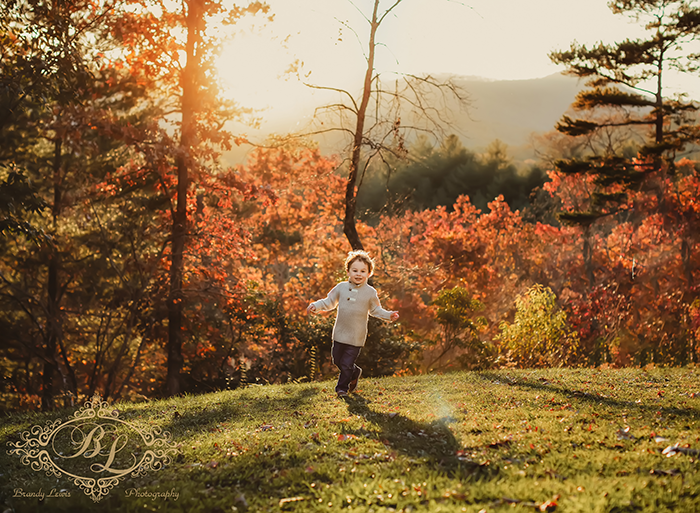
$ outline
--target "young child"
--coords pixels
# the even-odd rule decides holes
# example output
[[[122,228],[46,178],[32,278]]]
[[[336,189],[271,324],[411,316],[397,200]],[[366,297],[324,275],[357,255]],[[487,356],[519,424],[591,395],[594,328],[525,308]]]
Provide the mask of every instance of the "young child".
[[[341,370],[335,390],[339,397],[345,397],[356,389],[362,370],[355,363],[366,340],[368,315],[390,321],[396,321],[399,317],[398,311],[388,311],[382,308],[375,289],[366,282],[373,273],[374,263],[367,252],[359,250],[350,252],[345,261],[345,267],[348,274],[348,280],[338,284],[328,293],[327,297],[309,304],[306,312],[313,313],[338,309],[333,331],[332,362]]]

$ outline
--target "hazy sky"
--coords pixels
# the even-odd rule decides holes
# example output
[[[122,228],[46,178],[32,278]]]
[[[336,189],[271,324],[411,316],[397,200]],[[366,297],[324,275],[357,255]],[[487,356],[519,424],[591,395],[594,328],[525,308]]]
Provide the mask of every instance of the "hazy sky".
[[[602,41],[610,43],[645,34],[640,24],[610,11],[605,0],[404,0],[390,15],[380,29],[377,69],[386,74],[394,72],[421,73],[429,72],[476,76],[492,79],[521,79],[541,77],[564,70],[551,63],[547,55],[551,50],[567,49],[573,40],[586,44]],[[353,89],[362,82],[369,27],[359,11],[370,17],[373,0],[266,0],[275,15],[275,21],[265,25],[247,26],[243,34],[238,35],[223,56],[221,70],[235,98],[244,105],[283,113],[290,105],[313,101],[309,91],[294,80],[279,78],[295,59],[301,60],[309,81],[317,84]],[[669,79],[668,84],[688,92],[700,91],[700,80],[696,78],[681,82]],[[381,7],[389,7],[395,0],[382,0]]]

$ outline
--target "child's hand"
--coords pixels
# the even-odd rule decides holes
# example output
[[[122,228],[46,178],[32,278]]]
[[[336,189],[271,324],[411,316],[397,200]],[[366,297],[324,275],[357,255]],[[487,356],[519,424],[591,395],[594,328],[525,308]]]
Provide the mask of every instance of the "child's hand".
[[[397,311],[393,311],[392,310],[391,315],[390,319],[392,323],[393,322],[396,321],[399,317],[399,312]]]
[[[314,304],[309,304],[307,308],[307,313],[314,313],[316,312],[316,308]]]

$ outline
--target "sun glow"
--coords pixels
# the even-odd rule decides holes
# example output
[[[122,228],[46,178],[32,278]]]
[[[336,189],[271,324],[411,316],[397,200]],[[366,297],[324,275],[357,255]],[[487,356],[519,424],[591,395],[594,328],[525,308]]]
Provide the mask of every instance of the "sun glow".
[[[248,33],[236,38],[225,46],[218,60],[217,66],[226,97],[236,101],[240,106],[259,110],[263,110],[276,107],[284,101],[294,101],[296,95],[300,94],[300,85],[293,74],[289,72],[295,61],[295,57],[284,47],[283,42],[266,34],[252,34]]]
[[[388,80],[398,73],[422,74],[427,73],[473,76],[499,80],[521,80],[542,77],[564,70],[549,60],[548,52],[567,49],[573,40],[588,45],[644,36],[644,27],[625,17],[612,14],[605,0],[501,0],[474,0],[468,3],[446,0],[403,2],[382,24],[376,49],[375,71]],[[224,44],[217,66],[224,96],[236,102],[240,107],[254,109],[253,116],[261,121],[256,129],[245,123],[235,125],[237,130],[249,136],[264,138],[270,133],[302,132],[308,129],[317,107],[349,100],[346,95],[306,87],[301,80],[316,86],[343,89],[357,98],[365,74],[368,27],[365,17],[371,14],[372,0],[267,0],[273,20],[243,19],[233,27],[220,28],[224,37],[232,37]],[[671,71],[666,76],[665,86],[668,93],[687,92],[691,97],[700,98],[700,76],[675,76]],[[392,6],[396,0],[382,0],[382,7]],[[301,77],[289,72],[298,63]]]
[[[304,85],[305,80],[317,86],[347,87],[363,76],[362,62],[363,58],[354,40],[345,40],[339,37],[339,24],[332,13],[318,11],[312,8],[301,9],[292,4],[273,2],[274,21],[263,24],[253,22],[237,27],[237,32],[223,47],[217,63],[217,67],[225,97],[234,101],[244,108],[252,108],[264,119],[271,114],[276,118],[298,115],[301,107],[308,110],[311,116],[314,107],[327,100],[328,94]]]

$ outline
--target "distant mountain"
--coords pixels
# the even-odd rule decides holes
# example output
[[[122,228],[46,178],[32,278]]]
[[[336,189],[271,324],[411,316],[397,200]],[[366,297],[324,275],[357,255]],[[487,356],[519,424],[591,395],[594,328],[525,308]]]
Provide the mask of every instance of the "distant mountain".
[[[578,79],[558,74],[541,78],[524,80],[491,80],[475,77],[454,77],[454,81],[469,94],[470,105],[465,111],[457,113],[456,127],[465,146],[476,151],[482,150],[496,138],[508,145],[511,156],[520,161],[535,157],[530,138],[533,133],[543,133],[553,130],[556,123],[569,108],[583,85]],[[298,113],[287,111],[282,119],[268,119],[263,127],[266,131],[282,134],[299,129],[299,123],[308,121],[313,113],[313,108],[300,106]],[[343,150],[338,141],[327,138],[320,141],[322,152],[333,153]],[[227,155],[227,160],[232,163],[242,162],[250,148],[241,147]]]
[[[582,85],[578,79],[557,74],[542,78],[525,80],[492,81],[470,78],[461,78],[457,81],[472,97],[472,106],[467,115],[461,115],[458,125],[464,133],[463,138],[465,146],[476,149],[484,147],[494,140],[499,139],[514,149],[529,146],[529,140],[532,132],[541,133],[553,130],[556,123],[569,108]]]

